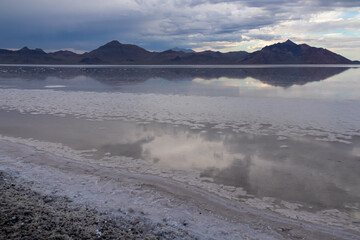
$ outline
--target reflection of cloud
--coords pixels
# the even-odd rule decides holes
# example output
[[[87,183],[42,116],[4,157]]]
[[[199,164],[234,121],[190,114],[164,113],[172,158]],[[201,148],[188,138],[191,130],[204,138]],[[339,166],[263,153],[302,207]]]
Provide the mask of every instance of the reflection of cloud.
[[[352,155],[357,156],[355,157],[360,157],[360,147],[357,147],[352,150]]]
[[[156,162],[158,166],[179,169],[195,169],[202,170],[211,167],[222,169],[227,167],[232,163],[235,158],[241,158],[244,156],[239,153],[234,154],[227,152],[223,142],[216,141],[204,141],[200,134],[190,134],[183,132],[175,137],[171,135],[158,135],[154,140],[143,145],[144,151],[143,157],[146,159],[151,160]]]
[[[202,84],[213,85],[229,87],[245,87],[264,88],[271,87],[271,86],[258,80],[249,77],[242,79],[236,79],[224,77],[219,77],[221,78],[206,80],[207,79],[196,78],[191,81]]]
[[[224,128],[220,134],[218,129],[206,128],[206,132],[168,124],[152,124],[139,125],[133,122],[113,121],[90,121],[69,117],[61,118],[49,115],[20,114],[14,110],[1,115],[0,124],[3,133],[19,137],[39,139],[43,141],[56,142],[78,150],[89,149],[98,149],[91,152],[101,159],[105,153],[109,152],[113,156],[125,156],[142,159],[152,162],[157,166],[173,169],[196,169],[201,171],[201,175],[207,177],[213,177],[216,183],[241,187],[249,193],[259,197],[266,196],[273,196],[290,201],[297,201],[320,205],[320,207],[339,208],[345,203],[349,204],[358,203],[360,198],[359,179],[359,142],[353,142],[354,148],[336,143],[315,141],[311,138],[301,137],[293,138],[289,137],[281,141],[277,141],[277,136],[236,133]],[[279,147],[285,144],[290,147],[286,148]]]
[[[308,138],[286,139],[285,143],[290,147],[285,149],[280,147],[285,141],[275,141],[273,136],[253,136],[241,134],[229,134],[224,141],[228,151],[232,153],[240,152],[244,157],[240,159],[235,159],[228,168],[221,169],[217,169],[209,167],[202,172],[202,176],[214,178],[215,182],[221,184],[241,187],[249,193],[259,197],[274,197],[289,201],[308,203],[321,208],[343,208],[345,203],[357,203],[359,199],[360,195],[359,187],[357,183],[359,179],[356,158],[352,155],[351,150],[336,147],[331,143],[316,142]],[[345,162],[339,162],[340,159]]]

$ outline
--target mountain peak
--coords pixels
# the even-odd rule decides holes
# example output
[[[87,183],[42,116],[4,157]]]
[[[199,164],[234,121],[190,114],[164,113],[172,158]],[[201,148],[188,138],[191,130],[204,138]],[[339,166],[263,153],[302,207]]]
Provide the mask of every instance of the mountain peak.
[[[35,54],[33,53],[38,54],[46,54],[43,50],[39,48],[33,49],[29,49],[29,48],[25,46],[26,47],[24,47],[17,51],[18,52],[28,54],[30,53]]]
[[[284,44],[293,45],[298,45],[296,44],[292,41],[289,39],[283,43],[286,43]]]
[[[26,46],[22,48],[18,51],[29,51],[30,49]]]
[[[108,43],[104,45],[106,46],[121,46],[122,45],[119,41],[115,40],[113,40]]]

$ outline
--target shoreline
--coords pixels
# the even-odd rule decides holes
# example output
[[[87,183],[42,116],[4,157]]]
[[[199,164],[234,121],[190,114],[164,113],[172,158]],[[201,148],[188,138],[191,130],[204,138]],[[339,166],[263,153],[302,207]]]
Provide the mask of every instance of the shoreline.
[[[8,174],[19,183],[43,196],[49,196],[53,198],[64,198],[71,199],[72,204],[80,206],[90,206],[100,212],[111,213],[112,218],[122,218],[127,217],[144,219],[151,226],[158,226],[158,231],[172,232],[171,238],[176,238],[176,234],[183,234],[181,239],[186,237],[204,239],[293,239],[355,239],[360,236],[358,232],[339,227],[308,223],[303,221],[290,219],[267,210],[254,209],[242,203],[219,197],[195,186],[190,186],[175,180],[148,174],[131,173],[121,169],[102,166],[92,163],[86,163],[59,156],[27,146],[7,141],[0,140],[0,170]]]
[[[106,212],[100,212],[88,205],[74,204],[71,198],[53,195],[48,195],[35,191],[31,189],[31,183],[18,182],[14,177],[7,173],[0,171],[0,190],[1,194],[0,211],[0,239],[103,239],[165,239],[193,239],[188,233],[184,232],[164,226],[165,231],[162,230],[159,225],[154,226],[149,223],[145,219],[129,215],[124,211],[122,216],[118,216],[114,217]]]

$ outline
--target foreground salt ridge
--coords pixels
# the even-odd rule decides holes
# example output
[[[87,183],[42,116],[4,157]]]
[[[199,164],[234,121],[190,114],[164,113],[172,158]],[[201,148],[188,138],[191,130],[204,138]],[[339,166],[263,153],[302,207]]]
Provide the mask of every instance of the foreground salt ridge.
[[[277,217],[264,211],[253,211],[243,206],[230,203],[226,204],[226,210],[218,205],[222,200],[214,198],[209,195],[197,191],[196,188],[188,187],[177,184],[173,181],[168,181],[149,175],[137,174],[133,175],[117,169],[100,166],[90,163],[75,161],[67,158],[57,157],[45,151],[9,142],[10,138],[5,142],[0,140],[0,170],[13,174],[22,181],[34,183],[35,190],[48,194],[58,194],[68,196],[76,202],[83,204],[89,204],[93,207],[112,212],[116,214],[118,208],[129,208],[136,207],[152,220],[165,220],[170,226],[184,229],[183,225],[189,231],[199,234],[200,239],[286,239],[290,238],[313,239],[356,239],[358,233],[345,230],[341,227],[330,227],[289,220]],[[219,207],[225,211],[219,216]],[[168,189],[161,186],[170,184]],[[176,197],[167,194],[173,192]],[[211,202],[216,205],[207,205]],[[198,211],[204,213],[199,215]]]
[[[96,120],[116,119],[143,122],[156,122],[190,126],[197,129],[203,129],[207,124],[217,129],[229,128],[236,132],[244,132],[254,134],[272,134],[282,136],[312,136],[321,141],[334,141],[346,143],[351,143],[352,136],[360,136],[360,128],[358,120],[360,116],[360,106],[357,102],[349,101],[336,101],[332,102],[307,99],[308,100],[290,99],[262,98],[212,97],[151,94],[117,93],[82,92],[44,90],[0,89],[0,108],[35,114],[52,114],[60,116],[71,115]]]
[[[144,160],[120,156],[113,157],[107,156],[100,160],[96,160],[89,157],[89,152],[97,151],[95,149],[83,150],[75,150],[58,143],[44,142],[32,139],[28,139],[9,137],[0,135],[0,140],[21,144],[32,147],[38,151],[51,153],[57,156],[75,160],[79,162],[95,164],[101,166],[125,170],[135,174],[148,174],[162,177],[166,179],[168,178],[184,184],[197,187],[208,192],[233,201],[240,201],[255,209],[271,211],[290,218],[307,222],[335,226],[360,232],[360,225],[356,223],[355,219],[348,214],[335,209],[331,209],[314,212],[309,212],[301,209],[302,205],[284,201],[278,202],[273,198],[265,197],[261,199],[248,194],[241,188],[221,185],[213,183],[211,179],[204,178],[200,177],[200,172],[193,170],[186,170],[158,169],[150,163]]]
[[[86,163],[78,164],[69,159],[54,156],[42,151],[27,147],[6,144],[0,142],[0,163],[0,170],[8,172],[22,181],[35,183],[33,189],[48,195],[55,194],[70,197],[75,203],[88,205],[101,211],[105,211],[115,215],[125,210],[127,215],[142,215],[155,222],[161,222],[174,228],[193,231],[201,239],[284,239],[272,229],[265,227],[253,229],[246,223],[235,223],[215,215],[209,210],[200,209],[192,203],[181,198],[175,198],[160,189],[153,189],[148,181],[138,180],[135,175],[129,175],[111,168],[112,176],[102,174],[98,172],[108,171],[107,168],[101,167],[97,168]]]

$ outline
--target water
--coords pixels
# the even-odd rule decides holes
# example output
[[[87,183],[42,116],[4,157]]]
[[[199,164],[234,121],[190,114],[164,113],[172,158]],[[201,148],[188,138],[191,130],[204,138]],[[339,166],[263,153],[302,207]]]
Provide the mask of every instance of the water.
[[[241,201],[252,199],[270,199],[272,204],[279,204],[283,201],[300,205],[302,210],[313,212],[335,209],[350,215],[354,219],[360,219],[360,69],[354,66],[318,66],[314,67],[294,66],[227,67],[219,66],[214,68],[204,67],[199,68],[138,66],[106,67],[0,66],[0,132],[2,136],[61,144],[77,151],[87,150],[85,157],[101,162],[124,156],[127,162],[143,160],[152,167],[165,170],[194,171],[200,173],[197,181],[242,189],[243,193],[236,196]]]

